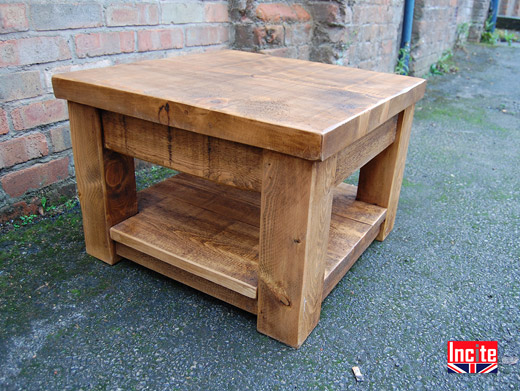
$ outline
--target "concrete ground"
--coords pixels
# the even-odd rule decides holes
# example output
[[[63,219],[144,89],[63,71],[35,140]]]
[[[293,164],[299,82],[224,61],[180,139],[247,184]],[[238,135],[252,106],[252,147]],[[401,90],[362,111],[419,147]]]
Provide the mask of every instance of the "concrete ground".
[[[53,216],[3,227],[0,243],[0,390],[218,390],[520,390],[520,316],[520,48],[471,46],[456,55],[459,73],[430,78],[426,99],[418,103],[395,230],[383,244],[374,242],[324,302],[320,323],[299,351],[291,349],[255,331],[257,318],[125,260],[112,267],[85,255],[79,207],[74,205]],[[497,375],[468,375],[446,373],[447,340],[498,340],[500,365]],[[366,380],[357,383],[350,368],[358,365]],[[162,174],[158,169],[139,179],[143,183]]]

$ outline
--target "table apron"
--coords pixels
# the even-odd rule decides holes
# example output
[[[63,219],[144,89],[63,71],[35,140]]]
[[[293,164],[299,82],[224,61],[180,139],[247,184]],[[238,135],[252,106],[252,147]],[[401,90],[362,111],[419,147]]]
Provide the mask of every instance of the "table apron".
[[[101,115],[103,124],[104,142],[104,147],[139,159],[228,185],[243,189],[261,191],[261,175],[262,149],[226,140],[200,134],[111,112],[103,111]]]
[[[261,191],[261,171],[262,149],[226,140],[200,134],[111,112],[102,111],[102,118],[105,148],[149,162],[235,187],[248,190]],[[337,166],[335,176],[335,185],[340,183],[390,145],[395,139],[398,116],[394,116],[357,141],[337,153]]]

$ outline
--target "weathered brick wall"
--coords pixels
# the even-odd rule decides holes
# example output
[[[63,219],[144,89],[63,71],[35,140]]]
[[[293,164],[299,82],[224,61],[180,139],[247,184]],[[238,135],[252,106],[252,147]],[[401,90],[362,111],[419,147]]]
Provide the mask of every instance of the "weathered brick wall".
[[[520,17],[520,0],[500,0],[498,14],[503,16]]]
[[[15,215],[34,211],[42,194],[52,198],[60,193],[74,193],[73,166],[66,103],[53,98],[51,78],[54,73],[111,65],[125,62],[176,55],[188,52],[229,47],[276,55],[391,72],[396,62],[402,27],[404,0],[149,0],[142,2],[119,0],[87,0],[71,3],[61,0],[9,0],[0,7],[0,221]],[[424,74],[432,63],[436,62],[445,50],[452,48],[457,38],[457,26],[471,23],[470,38],[476,39],[480,37],[490,0],[416,0],[412,44],[412,71],[418,75]]]
[[[411,71],[416,75],[421,76],[428,72],[430,65],[438,60],[446,50],[452,49],[457,40],[459,29],[464,29],[463,25],[470,29],[470,37],[474,40],[479,40],[483,25],[486,18],[490,0],[416,0],[414,14],[412,48],[411,54],[414,60],[411,66]]]
[[[348,65],[377,71],[392,72],[395,66],[400,43],[404,5],[404,0],[367,0],[362,2],[347,1],[345,15],[351,15],[351,21],[347,21],[346,35],[347,39],[347,47],[343,62]]]
[[[488,16],[490,4],[490,0],[474,0],[473,5],[469,30],[468,35],[468,40],[478,42],[480,41],[484,28],[485,22]]]
[[[22,213],[35,212],[43,188],[47,197],[74,191],[73,177],[74,173],[67,116],[66,101],[53,99],[51,77],[55,73],[104,66],[143,59],[164,57],[179,53],[229,47],[230,29],[227,1],[167,1],[150,0],[145,2],[105,0],[74,2],[48,0],[36,2],[26,1],[0,3],[0,221]]]
[[[272,3],[261,1],[230,0],[231,18],[234,26],[235,36],[234,47],[238,49],[254,51],[272,55],[304,59],[309,59],[309,55],[313,29],[310,13],[304,7],[302,2],[294,1],[283,3]]]
[[[249,50],[278,55],[389,72],[393,70],[399,48],[404,8],[404,0],[367,0],[363,1],[343,0],[294,0],[282,2],[274,2],[267,0],[231,0],[231,19],[235,32],[234,47],[243,50]],[[416,0],[414,16],[412,44],[412,55],[414,59],[410,70],[417,75],[422,75],[427,72],[431,64],[437,61],[447,49],[452,49],[462,31],[472,40],[479,40],[489,7],[489,0]]]
[[[369,0],[361,2],[342,0],[334,1],[312,0],[291,1],[283,2],[231,0],[231,18],[235,31],[234,47],[243,50],[251,50],[269,54],[351,66],[382,71],[392,71],[395,65],[399,42],[404,0]]]

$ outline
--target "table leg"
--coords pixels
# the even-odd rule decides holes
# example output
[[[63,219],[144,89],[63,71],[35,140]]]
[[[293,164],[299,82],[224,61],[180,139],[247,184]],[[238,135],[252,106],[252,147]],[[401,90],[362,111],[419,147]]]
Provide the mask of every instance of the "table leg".
[[[358,186],[357,199],[366,202],[387,208],[386,219],[381,225],[380,231],[376,239],[382,241],[386,238],[393,228],[395,219],[402,182],[414,111],[414,104],[399,114],[396,136],[394,142],[373,159],[361,168]]]
[[[99,110],[85,105],[69,102],[68,106],[69,112],[71,135],[78,191],[82,213],[86,249],[89,254],[109,264],[114,264],[120,259],[115,252],[114,242],[110,239],[109,230],[112,226],[137,213],[136,189],[133,158],[105,149],[103,145],[102,125]]]
[[[327,249],[331,215],[332,199],[332,186],[334,181],[336,165],[335,156],[324,162],[312,162],[265,150],[263,156],[263,167],[261,208],[259,266],[258,289],[258,330],[293,347],[299,347],[318,323],[321,309],[325,257]]]

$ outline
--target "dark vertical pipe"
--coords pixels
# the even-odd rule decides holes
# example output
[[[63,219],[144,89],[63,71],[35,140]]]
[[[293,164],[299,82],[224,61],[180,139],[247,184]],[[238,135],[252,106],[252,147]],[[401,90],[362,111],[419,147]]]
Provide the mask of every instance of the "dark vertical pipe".
[[[499,4],[499,0],[491,0],[491,5],[490,3],[491,9],[491,13],[492,17],[491,22],[491,32],[494,32],[495,30],[496,23],[497,19],[498,9]]]
[[[413,22],[414,6],[415,0],[405,0],[404,11],[403,26],[400,48],[405,50],[400,50],[399,59],[400,61],[404,62],[406,71],[403,73],[407,74],[408,72],[411,39]]]

